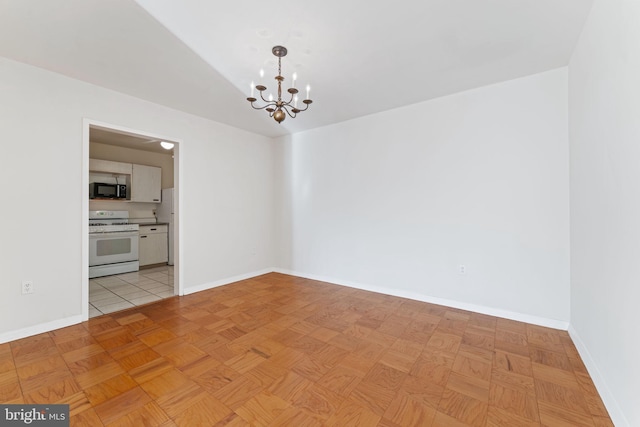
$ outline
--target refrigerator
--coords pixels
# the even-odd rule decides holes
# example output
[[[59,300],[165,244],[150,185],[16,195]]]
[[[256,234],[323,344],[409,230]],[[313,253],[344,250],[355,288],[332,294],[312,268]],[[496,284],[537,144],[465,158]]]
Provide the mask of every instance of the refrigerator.
[[[168,223],[168,265],[174,265],[174,216],[176,200],[173,187],[166,189],[162,189],[161,201],[156,210],[157,221],[161,223]]]

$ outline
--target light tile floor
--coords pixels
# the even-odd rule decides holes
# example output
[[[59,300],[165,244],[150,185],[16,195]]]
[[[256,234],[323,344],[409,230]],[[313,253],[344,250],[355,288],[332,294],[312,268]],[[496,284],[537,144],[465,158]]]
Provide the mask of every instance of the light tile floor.
[[[89,314],[90,318],[163,299],[174,295],[174,266],[161,266],[129,273],[100,277],[89,280]]]

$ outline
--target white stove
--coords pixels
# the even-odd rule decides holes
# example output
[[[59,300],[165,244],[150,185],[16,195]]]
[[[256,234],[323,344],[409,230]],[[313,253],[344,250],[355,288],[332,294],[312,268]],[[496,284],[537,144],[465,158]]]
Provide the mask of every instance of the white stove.
[[[89,211],[89,277],[91,278],[139,270],[138,246],[139,232],[139,223],[129,223],[129,211]]]

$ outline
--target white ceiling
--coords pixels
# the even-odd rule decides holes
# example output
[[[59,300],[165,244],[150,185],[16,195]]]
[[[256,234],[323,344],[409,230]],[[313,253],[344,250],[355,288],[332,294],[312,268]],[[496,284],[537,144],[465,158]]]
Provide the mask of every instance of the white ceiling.
[[[297,132],[567,65],[593,0],[429,0],[369,1],[361,0],[312,2],[291,0],[272,2],[249,0],[230,2],[194,0],[0,0],[0,55],[267,136]],[[264,85],[271,89],[277,70],[271,48],[278,44],[288,47],[289,55],[283,59],[283,73],[287,85],[294,70],[298,75],[298,89],[310,83],[313,102],[309,110],[279,125],[264,112],[251,109],[246,99],[251,81],[259,82],[258,69],[265,68]]]

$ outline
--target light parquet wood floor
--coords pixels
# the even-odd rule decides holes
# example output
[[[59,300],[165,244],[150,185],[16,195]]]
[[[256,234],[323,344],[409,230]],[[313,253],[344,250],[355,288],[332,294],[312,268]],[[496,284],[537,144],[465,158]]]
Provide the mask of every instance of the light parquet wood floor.
[[[0,403],[69,403],[72,426],[452,426],[613,426],[571,339],[566,332],[410,300],[274,273],[218,288],[94,318],[85,323],[0,345]]]

